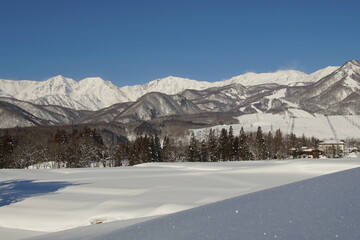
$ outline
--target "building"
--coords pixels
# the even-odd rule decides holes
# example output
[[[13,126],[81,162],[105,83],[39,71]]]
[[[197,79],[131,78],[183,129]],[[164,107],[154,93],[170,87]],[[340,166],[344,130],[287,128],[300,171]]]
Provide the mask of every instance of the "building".
[[[323,155],[323,152],[321,150],[304,147],[300,147],[302,148],[294,148],[290,149],[291,155],[295,158],[318,158]]]
[[[344,155],[345,145],[344,141],[332,140],[325,140],[319,143],[319,150],[323,152],[324,156],[332,158],[343,157]]]

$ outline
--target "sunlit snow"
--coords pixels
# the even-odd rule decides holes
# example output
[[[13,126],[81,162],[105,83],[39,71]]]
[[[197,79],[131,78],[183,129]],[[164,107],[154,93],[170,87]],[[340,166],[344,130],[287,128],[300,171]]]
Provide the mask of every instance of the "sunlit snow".
[[[202,163],[151,163],[133,167],[90,169],[29,170],[0,170],[0,235],[5,236],[9,239],[19,239],[23,237],[69,229],[73,229],[69,236],[76,236],[80,230],[74,229],[81,226],[88,226],[95,223],[104,223],[111,221],[117,221],[108,227],[104,224],[104,228],[98,233],[105,233],[110,228],[114,230],[121,228],[122,224],[130,224],[129,220],[143,221],[142,218],[159,216],[254,192],[309,178],[360,166],[360,161],[357,157],[350,159],[341,159],[262,161]],[[95,234],[98,228],[91,228],[81,231],[84,239],[107,239],[105,238],[90,238],[89,234]],[[233,211],[244,211],[239,207]],[[48,239],[61,239],[49,237]]]

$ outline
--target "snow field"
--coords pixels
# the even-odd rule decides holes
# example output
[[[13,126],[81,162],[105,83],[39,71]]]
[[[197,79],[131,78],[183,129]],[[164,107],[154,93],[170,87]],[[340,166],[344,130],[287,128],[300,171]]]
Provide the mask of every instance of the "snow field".
[[[325,116],[314,116],[304,111],[297,109],[289,109],[288,114],[283,115],[265,113],[249,114],[238,117],[239,124],[233,124],[234,133],[238,134],[242,126],[245,131],[249,131],[256,132],[259,125],[264,133],[271,131],[274,133],[277,129],[281,129],[282,132],[286,134],[294,133],[298,136],[302,136],[303,134],[307,137],[315,137],[321,140],[330,139],[334,139],[335,137]],[[338,140],[344,140],[348,138],[360,138],[360,116],[355,115],[339,116],[327,116],[334,127]],[[220,130],[223,128],[229,129],[230,125],[220,125],[211,128]],[[201,136],[202,132],[208,129],[198,129],[193,131],[199,136]]]
[[[16,239],[14,232],[5,229],[14,229],[41,232],[54,232],[99,223],[118,220],[119,227],[124,220],[131,220],[157,216],[171,213],[246,194],[317,176],[360,166],[360,158],[340,159],[264,161],[201,163],[157,163],[145,164],[133,167],[90,169],[27,170],[0,170],[0,231],[0,235],[7,233],[11,239]],[[4,200],[10,195],[14,199],[10,202]]]

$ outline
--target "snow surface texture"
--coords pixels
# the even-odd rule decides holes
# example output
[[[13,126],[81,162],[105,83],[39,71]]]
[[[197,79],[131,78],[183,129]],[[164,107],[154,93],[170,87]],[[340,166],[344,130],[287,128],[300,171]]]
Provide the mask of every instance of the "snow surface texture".
[[[294,183],[222,201],[166,216],[110,231],[106,233],[83,236],[75,235],[69,236],[65,232],[33,239],[54,240],[58,239],[77,240],[109,240],[114,239],[153,240],[164,239],[179,240],[192,239],[196,240],[211,239],[251,239],[255,240],[272,239],[280,240],[299,239],[355,240],[360,238],[360,189],[358,185],[360,173],[360,167],[345,171]]]
[[[321,140],[328,139],[332,139],[343,140],[347,138],[358,138],[360,135],[360,115],[346,115],[328,116],[328,117],[319,115],[317,116],[312,115],[305,111],[298,109],[289,109],[285,115],[265,113],[249,114],[238,117],[239,124],[232,124],[235,133],[238,134],[242,126],[245,131],[250,131],[255,132],[259,126],[263,129],[261,130],[266,133],[270,131],[274,133],[277,129],[281,129],[282,132],[288,134],[293,133],[301,137],[303,134],[308,137],[315,137]],[[200,139],[203,133],[208,131],[208,128],[204,129],[193,130]],[[230,125],[219,125],[211,128],[219,131],[223,128],[229,129]],[[329,124],[329,120],[334,128],[335,135]]]
[[[43,238],[38,237],[34,239],[146,239],[146,237],[122,238],[123,234],[116,233],[120,229],[133,224],[138,221],[146,221],[142,218],[168,214],[230,198],[326,174],[360,166],[360,158],[352,159],[339,159],[268,161],[201,163],[159,163],[147,164],[131,167],[96,169],[25,170],[0,170],[0,235],[10,239],[20,239],[25,236],[40,235],[44,232],[54,232],[67,229],[75,228],[64,232],[55,233]],[[192,216],[191,211],[179,214],[180,218],[170,226],[181,227],[186,222],[199,221],[194,226],[208,222],[216,225],[216,215],[229,214],[229,207],[232,213],[244,211],[254,215],[263,206],[241,208],[238,204],[234,209],[232,204],[225,204],[224,209],[219,205],[219,210],[212,213],[205,213],[214,219],[198,219]],[[229,230],[225,225],[216,227],[209,225],[215,229],[223,229],[217,234],[224,234]],[[76,227],[90,225],[96,223],[107,222],[116,220],[126,220],[106,224],[94,225],[77,229]],[[158,226],[161,232],[165,222],[169,222],[160,218]],[[193,229],[193,234],[207,234],[201,229]],[[280,211],[282,197],[278,195],[279,207],[273,210]],[[237,227],[236,231],[240,232],[245,229]],[[225,239],[217,235],[214,239]],[[168,236],[160,239],[174,239]],[[291,220],[301,222],[300,218]],[[150,232],[152,236],[157,236],[154,232]],[[208,236],[212,236],[210,228]],[[188,215],[190,219],[183,220]],[[269,228],[266,233],[272,233]],[[191,239],[185,237],[176,239]],[[230,219],[236,217],[228,215]],[[321,192],[322,186],[317,191]],[[263,217],[268,220],[268,215]]]
[[[77,82],[72,79],[61,76],[56,76],[41,82],[25,80],[17,81],[0,79],[0,97],[8,97],[43,105],[58,105],[79,110],[98,110],[112,105],[116,103],[135,101],[140,97],[150,92],[159,92],[171,95],[180,93],[186,89],[202,90],[212,87],[217,87],[237,83],[247,86],[268,83],[276,83],[282,85],[295,85],[298,83],[312,83],[326,76],[339,67],[327,67],[311,74],[307,74],[302,72],[291,70],[279,71],[272,73],[248,73],[234,77],[230,79],[212,83],[204,81],[198,81],[189,79],[170,76],[165,78],[157,79],[142,85],[118,87],[113,84],[98,77],[85,78]]]

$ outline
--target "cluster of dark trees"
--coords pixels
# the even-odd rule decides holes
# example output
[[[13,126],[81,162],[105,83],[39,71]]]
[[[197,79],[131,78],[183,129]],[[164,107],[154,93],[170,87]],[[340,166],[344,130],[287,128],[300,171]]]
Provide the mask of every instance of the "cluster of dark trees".
[[[0,137],[0,168],[25,168],[39,164],[48,163],[50,168],[71,167],[89,167],[95,164],[100,164],[105,162],[106,158],[106,148],[103,143],[101,135],[96,130],[88,127],[80,129],[74,129],[69,132],[58,128],[55,133],[48,129],[21,131],[11,134],[7,131],[4,135]]]
[[[176,142],[168,137],[164,137],[162,146],[157,135],[153,136],[143,136],[139,135],[134,141],[129,141],[118,145],[114,156],[117,166],[121,165],[124,161],[128,161],[127,164],[132,165],[149,162],[164,162],[179,161],[202,162],[230,161],[249,160],[283,159],[289,156],[291,149],[299,149],[304,146],[316,148],[320,140],[313,138],[307,138],[303,136],[299,138],[294,134],[284,135],[279,128],[274,134],[271,132],[264,134],[260,126],[256,132],[245,132],[242,127],[239,134],[235,135],[231,126],[228,130],[224,128],[219,133],[215,130],[211,129],[197,137],[192,133],[189,143],[184,144],[180,141]]]
[[[218,131],[212,129],[196,134],[192,133],[189,141],[181,141],[177,138],[166,137],[161,140],[157,134],[151,135],[137,135],[133,141],[125,141],[113,146],[105,146],[102,138],[98,130],[85,127],[68,130],[61,129],[51,130],[43,129],[39,130],[23,131],[11,134],[7,132],[0,137],[0,168],[25,168],[38,165],[49,164],[48,168],[59,168],[64,167],[73,168],[101,166],[107,167],[127,165],[134,165],[149,162],[199,161],[204,162],[249,160],[282,159],[289,157],[290,150],[300,148],[304,146],[316,148],[319,140],[314,138],[297,137],[293,134],[284,135],[279,128],[275,133],[269,132],[264,134],[260,126],[256,132],[245,132],[242,127],[238,134],[234,134],[232,127]]]
[[[308,147],[317,148],[319,140],[315,138],[306,138],[304,135],[300,138],[293,134],[284,135],[280,129],[276,130],[274,134],[270,131],[265,134],[259,126],[256,132],[245,132],[242,127],[239,134],[235,135],[231,126],[228,130],[224,128],[218,133],[214,130],[210,130],[207,135],[203,136],[198,139],[194,134],[192,134],[189,145],[188,158],[189,161],[200,161],[204,162],[211,161],[228,161],[251,160],[282,159],[289,157],[289,155],[292,149],[299,149],[302,147]]]

